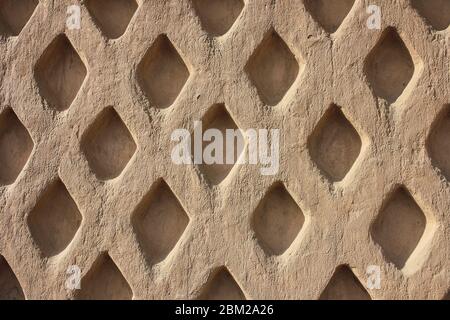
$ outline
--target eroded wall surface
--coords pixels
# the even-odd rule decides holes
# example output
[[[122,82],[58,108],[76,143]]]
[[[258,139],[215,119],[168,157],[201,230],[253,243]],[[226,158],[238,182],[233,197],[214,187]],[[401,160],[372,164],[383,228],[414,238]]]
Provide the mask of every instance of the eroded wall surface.
[[[443,299],[450,288],[450,87],[449,38],[450,0],[169,0],[88,0],[0,0],[0,298],[55,299],[79,298],[124,299],[239,298],[256,299]],[[178,165],[173,162],[171,134],[178,128],[194,131],[194,121],[203,121],[204,129],[280,129],[279,170],[272,175],[262,175],[260,165]],[[76,289],[78,270],[82,278],[80,291]]]

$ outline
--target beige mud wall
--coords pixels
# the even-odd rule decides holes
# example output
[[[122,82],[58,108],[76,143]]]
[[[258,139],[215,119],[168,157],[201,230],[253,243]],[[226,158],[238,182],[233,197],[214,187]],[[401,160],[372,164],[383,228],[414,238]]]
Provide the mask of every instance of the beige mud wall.
[[[443,299],[450,287],[450,83],[449,41],[450,1],[446,0],[169,0],[85,0],[1,0],[0,11],[0,298],[42,299],[91,298],[177,299],[188,298],[309,299],[363,298],[380,299]],[[192,132],[198,120],[203,120],[204,129],[280,129],[280,169],[275,175],[263,176],[258,165],[175,165],[171,159],[171,133],[180,127]],[[381,29],[367,27],[369,4],[381,9]],[[82,272],[81,290],[71,290],[77,270]],[[80,5],[81,29],[73,29],[77,10],[69,5]],[[368,285],[378,270],[381,280],[379,289]]]

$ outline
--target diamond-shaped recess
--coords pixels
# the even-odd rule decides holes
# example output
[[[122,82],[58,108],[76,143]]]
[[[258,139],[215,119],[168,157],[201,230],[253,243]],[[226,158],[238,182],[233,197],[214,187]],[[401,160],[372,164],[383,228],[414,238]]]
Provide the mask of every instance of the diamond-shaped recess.
[[[427,148],[430,156],[432,160],[434,166],[440,169],[443,175],[450,181],[450,105],[447,105],[439,115],[433,126],[432,130],[427,142]]]
[[[200,170],[205,176],[209,183],[213,185],[219,185],[229,174],[245,148],[245,140],[243,134],[229,114],[224,104],[214,104],[207,112],[202,119],[202,132],[204,139],[201,157],[202,162],[199,166]],[[237,133],[234,137],[231,145],[226,143],[227,137],[227,130],[232,130]],[[194,142],[192,145],[192,155],[195,155]],[[234,160],[227,163],[227,155]],[[209,160],[207,155],[211,155],[212,159]]]
[[[99,179],[104,181],[115,178],[120,175],[134,154],[137,147],[129,131],[113,107],[108,107],[100,113],[94,122],[83,135],[81,142],[81,148],[92,170]]]
[[[81,282],[81,290],[76,294],[76,298],[80,300],[131,300],[133,296],[133,292],[128,283],[114,262],[107,253],[104,253],[99,256],[85,277],[84,276]]]
[[[246,300],[245,296],[241,289],[231,274],[226,267],[221,267],[213,272],[210,277],[202,292],[198,298],[200,300]]]
[[[430,24],[438,31],[444,30],[448,28],[450,24],[450,1],[446,0],[411,0],[412,5],[427,21]]]
[[[213,36],[221,36],[228,32],[238,18],[244,7],[244,2],[241,0],[192,0],[195,9],[199,17],[204,30]]]
[[[69,108],[77,95],[82,85],[87,74],[86,67],[69,40],[65,34],[59,34],[53,41],[44,52],[38,61],[35,67],[35,77],[42,97],[45,98],[50,106],[58,111],[63,111]]]
[[[25,297],[23,291],[19,282],[11,268],[5,258],[0,255],[0,300],[25,300]]]
[[[250,58],[245,68],[250,79],[256,88],[262,101],[269,106],[275,106],[281,101],[298,77],[300,70],[299,64],[302,63],[292,52],[287,45],[276,32],[273,28],[265,36],[262,42],[258,47]]]
[[[116,39],[122,36],[125,32],[130,22],[138,7],[136,0],[89,0],[85,2],[88,9],[95,22],[105,35],[109,38]]]
[[[12,109],[8,108],[0,116],[0,185],[8,185],[14,183],[20,173],[27,162],[34,146],[33,142],[27,130],[20,121]]]
[[[426,217],[421,209],[416,203],[410,194],[404,187],[400,187],[393,192],[388,199],[371,229],[372,236],[375,242],[381,246],[387,259],[394,263],[399,270],[403,269],[411,258],[415,250],[419,245],[419,243],[423,237],[427,223]]]
[[[21,31],[31,17],[37,6],[39,2],[38,0],[2,0],[0,3],[0,35],[7,36],[15,36],[19,35]]]
[[[186,228],[189,222],[189,217],[178,200],[164,180],[159,180],[152,186],[150,191],[142,200],[133,214],[132,221],[139,242],[144,249],[144,251],[153,264],[163,261],[173,249],[179,240]]]
[[[336,270],[327,286],[324,291],[321,295],[320,300],[371,300],[371,298],[367,291],[361,283],[348,266],[339,266]]]
[[[405,44],[398,34],[395,28],[388,27],[383,33],[379,41],[365,60],[364,71],[371,87],[375,95],[391,104],[398,100],[400,96],[404,93],[406,88],[411,81],[416,71],[421,63],[420,58],[415,54],[412,56]]]
[[[332,105],[325,114],[318,124],[309,138],[308,145],[309,151],[312,158],[320,170],[333,182],[338,182],[344,179],[347,174],[350,170],[360,154],[362,143],[361,139],[358,133],[352,125],[346,118],[338,106]]]
[[[67,247],[74,237],[82,221],[82,216],[76,204],[63,183],[59,178],[49,185],[39,199],[33,210],[29,214],[27,222],[32,236],[44,255],[50,257],[57,255]]]
[[[331,34],[337,31],[340,26],[349,13],[353,6],[356,0],[304,0],[305,7],[313,17],[322,27],[325,31]]]
[[[166,35],[160,35],[155,41],[138,66],[137,71],[138,82],[147,97],[153,105],[159,108],[167,108],[173,104],[185,85],[190,75],[189,71],[183,59]]]
[[[263,249],[270,255],[281,255],[287,250],[298,235],[305,222],[305,218],[302,211],[285,188],[281,183],[277,183],[272,186],[258,206],[253,216],[252,225],[258,240]]]

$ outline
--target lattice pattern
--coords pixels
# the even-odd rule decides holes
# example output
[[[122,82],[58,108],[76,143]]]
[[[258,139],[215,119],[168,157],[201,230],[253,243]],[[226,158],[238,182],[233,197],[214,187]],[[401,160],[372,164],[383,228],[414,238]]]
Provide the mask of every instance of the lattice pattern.
[[[450,101],[449,2],[444,0],[355,1],[253,0],[234,1],[150,0],[91,1],[0,0],[0,298],[54,299],[77,298],[170,299],[187,298],[308,299],[348,297],[370,299],[443,299],[450,287],[450,146],[449,105]],[[170,133],[179,127],[192,131],[194,122],[208,116],[211,106],[219,106],[218,125],[242,128],[280,128],[281,168],[276,176],[261,176],[258,166],[245,165],[228,168],[202,168],[192,165],[178,166],[172,163]],[[82,291],[69,291],[65,286],[68,265],[78,265],[83,272]],[[66,29],[67,6],[80,2],[83,23],[80,30]],[[379,264],[382,271],[381,290],[366,289],[366,267]],[[366,7],[373,3],[382,9],[382,30],[368,30]]]

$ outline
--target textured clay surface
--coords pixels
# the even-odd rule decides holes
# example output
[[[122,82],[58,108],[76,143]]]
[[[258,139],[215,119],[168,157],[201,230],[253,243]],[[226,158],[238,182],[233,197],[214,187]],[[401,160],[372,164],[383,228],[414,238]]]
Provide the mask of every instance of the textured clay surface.
[[[69,0],[0,0],[0,299],[449,299],[450,283],[450,0]],[[280,169],[275,175],[263,176],[258,165],[176,165],[171,159],[171,132],[181,128],[193,133],[195,121],[202,121],[205,129],[239,129],[237,136],[249,129],[280,129]],[[69,28],[66,23],[69,5],[79,5],[82,28]],[[367,26],[370,4],[381,9],[381,29],[371,29]],[[66,284],[72,265],[81,269],[81,289],[75,290]],[[368,287],[368,267],[380,267],[380,288]],[[235,147],[236,160],[244,150]]]

